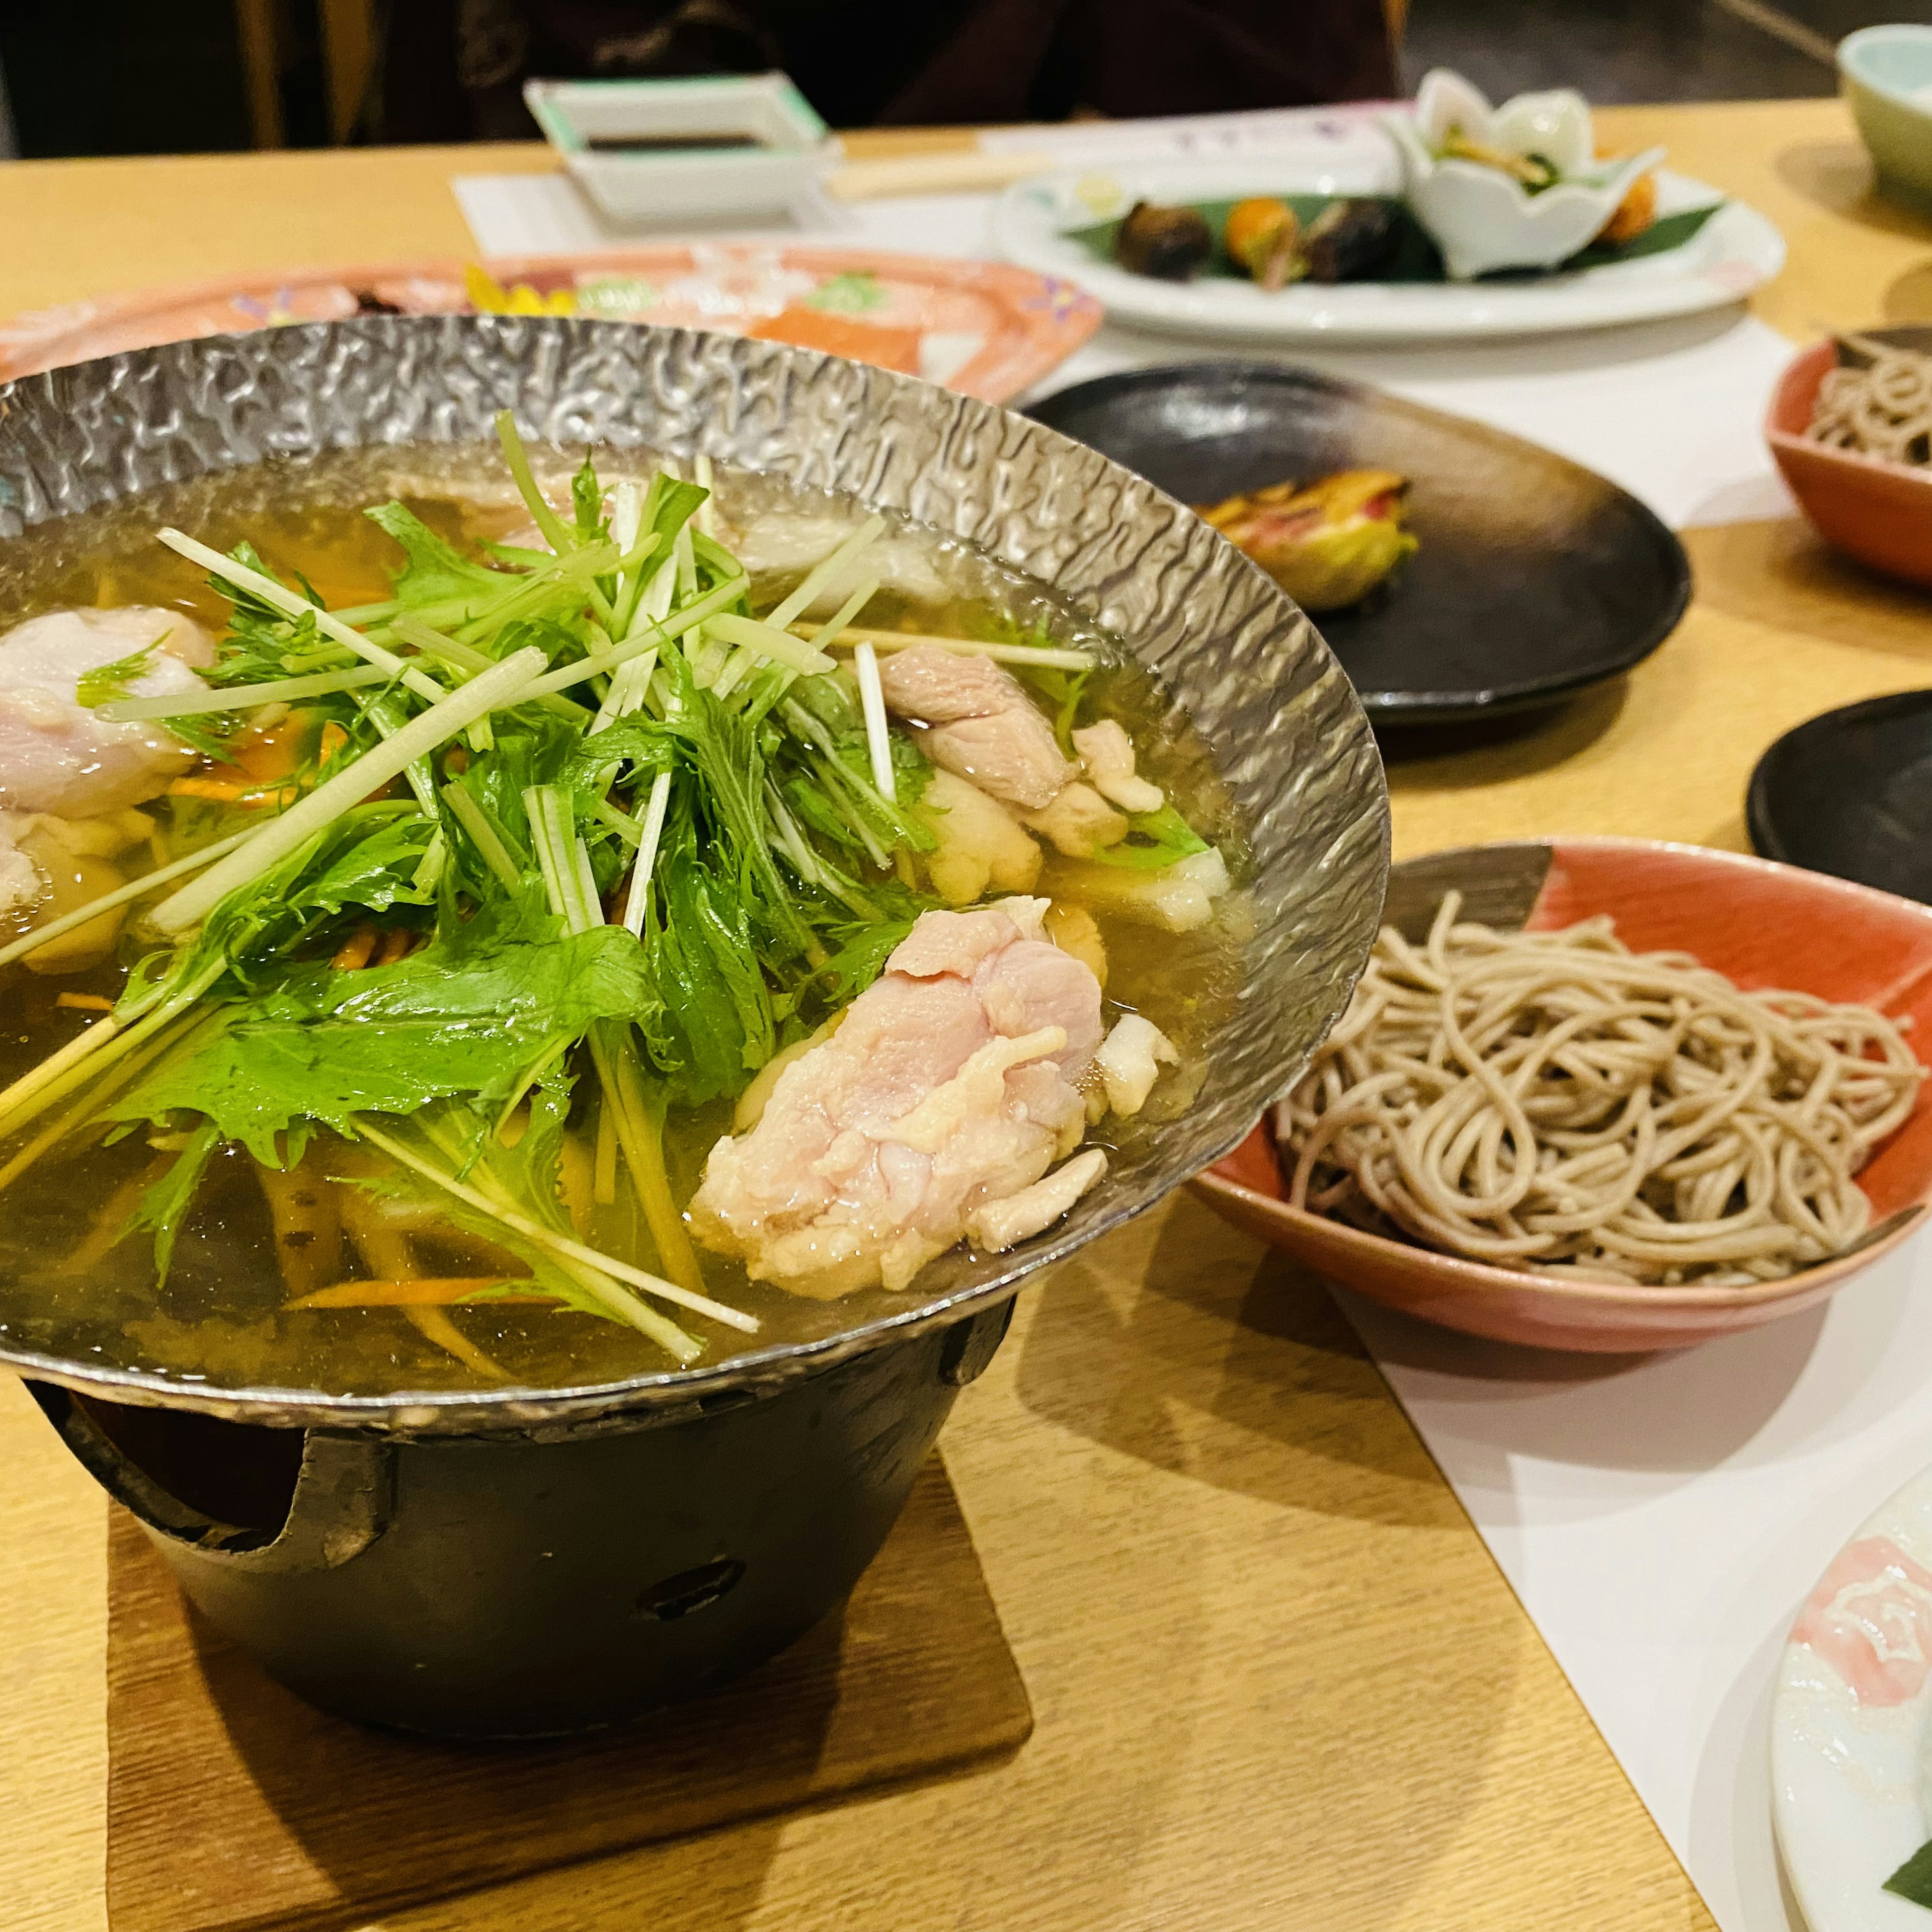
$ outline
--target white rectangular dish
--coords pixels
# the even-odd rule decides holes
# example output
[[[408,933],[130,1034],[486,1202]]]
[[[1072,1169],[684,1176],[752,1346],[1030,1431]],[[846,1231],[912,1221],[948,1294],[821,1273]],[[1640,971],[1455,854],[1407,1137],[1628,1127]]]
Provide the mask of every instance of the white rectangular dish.
[[[722,217],[777,214],[813,188],[841,157],[841,146],[786,75],[775,72],[760,75],[602,81],[530,80],[524,87],[526,104],[572,176],[603,212],[620,220],[662,224]]]

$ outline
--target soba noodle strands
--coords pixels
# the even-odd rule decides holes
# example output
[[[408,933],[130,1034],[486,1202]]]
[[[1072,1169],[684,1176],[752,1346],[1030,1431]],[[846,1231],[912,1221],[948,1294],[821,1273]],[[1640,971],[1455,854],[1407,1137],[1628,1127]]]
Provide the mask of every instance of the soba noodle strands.
[[[1529,1271],[1648,1285],[1746,1285],[1786,1275],[1845,1250],[1868,1225],[1870,1204],[1852,1179],[1874,1147],[1908,1118],[1924,1075],[1894,1023],[1875,1011],[1786,992],[1746,992],[1686,954],[1630,952],[1604,917],[1552,933],[1508,933],[1457,921],[1460,895],[1446,896],[1421,947],[1384,927],[1348,1012],[1276,1115],[1297,1204],[1478,1262]]]
[[[1846,338],[1846,345],[1870,358],[1864,367],[1840,366],[1827,372],[1817,394],[1808,436],[1825,445],[1906,465],[1923,466],[1932,460],[1932,356],[1862,338]]]

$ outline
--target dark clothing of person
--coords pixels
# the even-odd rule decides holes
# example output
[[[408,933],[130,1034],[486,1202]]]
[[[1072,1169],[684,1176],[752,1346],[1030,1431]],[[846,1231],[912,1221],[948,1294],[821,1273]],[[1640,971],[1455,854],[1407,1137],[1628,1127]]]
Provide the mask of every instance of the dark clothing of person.
[[[1396,85],[1381,0],[394,0],[386,28],[375,138],[392,142],[530,137],[536,131],[520,98],[524,78],[623,77],[784,70],[832,126],[951,124],[1060,120],[1078,111],[1118,117],[1273,107],[1390,96]]]

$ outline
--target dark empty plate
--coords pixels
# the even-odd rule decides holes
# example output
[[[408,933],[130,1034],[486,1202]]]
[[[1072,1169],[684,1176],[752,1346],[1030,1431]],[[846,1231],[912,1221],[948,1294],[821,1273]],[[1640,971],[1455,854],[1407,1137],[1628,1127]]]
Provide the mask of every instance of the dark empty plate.
[[[1316,620],[1378,724],[1454,722],[1545,704],[1628,670],[1664,640],[1682,616],[1691,589],[1688,562],[1677,538],[1645,506],[1602,477],[1523,440],[1366,387],[1295,368],[1232,362],[1124,372],[1061,390],[1030,410],[1033,417],[1134,470],[1181,501],[1198,506],[1288,479],[1304,482],[1345,467],[1391,468],[1412,479],[1409,524],[1420,546],[1393,583],[1357,609],[1319,614]]]
[[[1777,740],[1758,761],[1748,786],[1746,814],[1752,844],[1762,855],[1932,904],[1932,690],[1886,696],[1828,712],[1793,729]]]

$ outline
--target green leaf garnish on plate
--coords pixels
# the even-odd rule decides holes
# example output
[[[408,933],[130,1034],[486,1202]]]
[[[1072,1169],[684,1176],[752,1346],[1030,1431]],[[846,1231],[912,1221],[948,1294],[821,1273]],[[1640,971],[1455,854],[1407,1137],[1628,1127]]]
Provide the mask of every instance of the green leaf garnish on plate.
[[[1928,1841],[1885,1881],[1882,1888],[1918,1905],[1932,1910],[1932,1841]]]
[[[1724,204],[1718,202],[1664,216],[1628,244],[1592,243],[1552,271],[1514,268],[1480,278],[1486,281],[1508,282],[1538,278],[1547,273],[1586,270],[1666,253],[1689,242]],[[1353,197],[1382,200],[1394,218],[1392,237],[1382,271],[1372,279],[1376,284],[1439,284],[1448,280],[1439,250],[1404,202],[1395,197]],[[1203,216],[1216,239],[1215,250],[1196,279],[1251,280],[1219,244],[1234,200],[1228,199],[1189,204]],[[1077,242],[1097,260],[1113,263],[1118,218],[1064,231],[1064,238]],[[1290,194],[1280,196],[1305,229],[1339,196]]]

